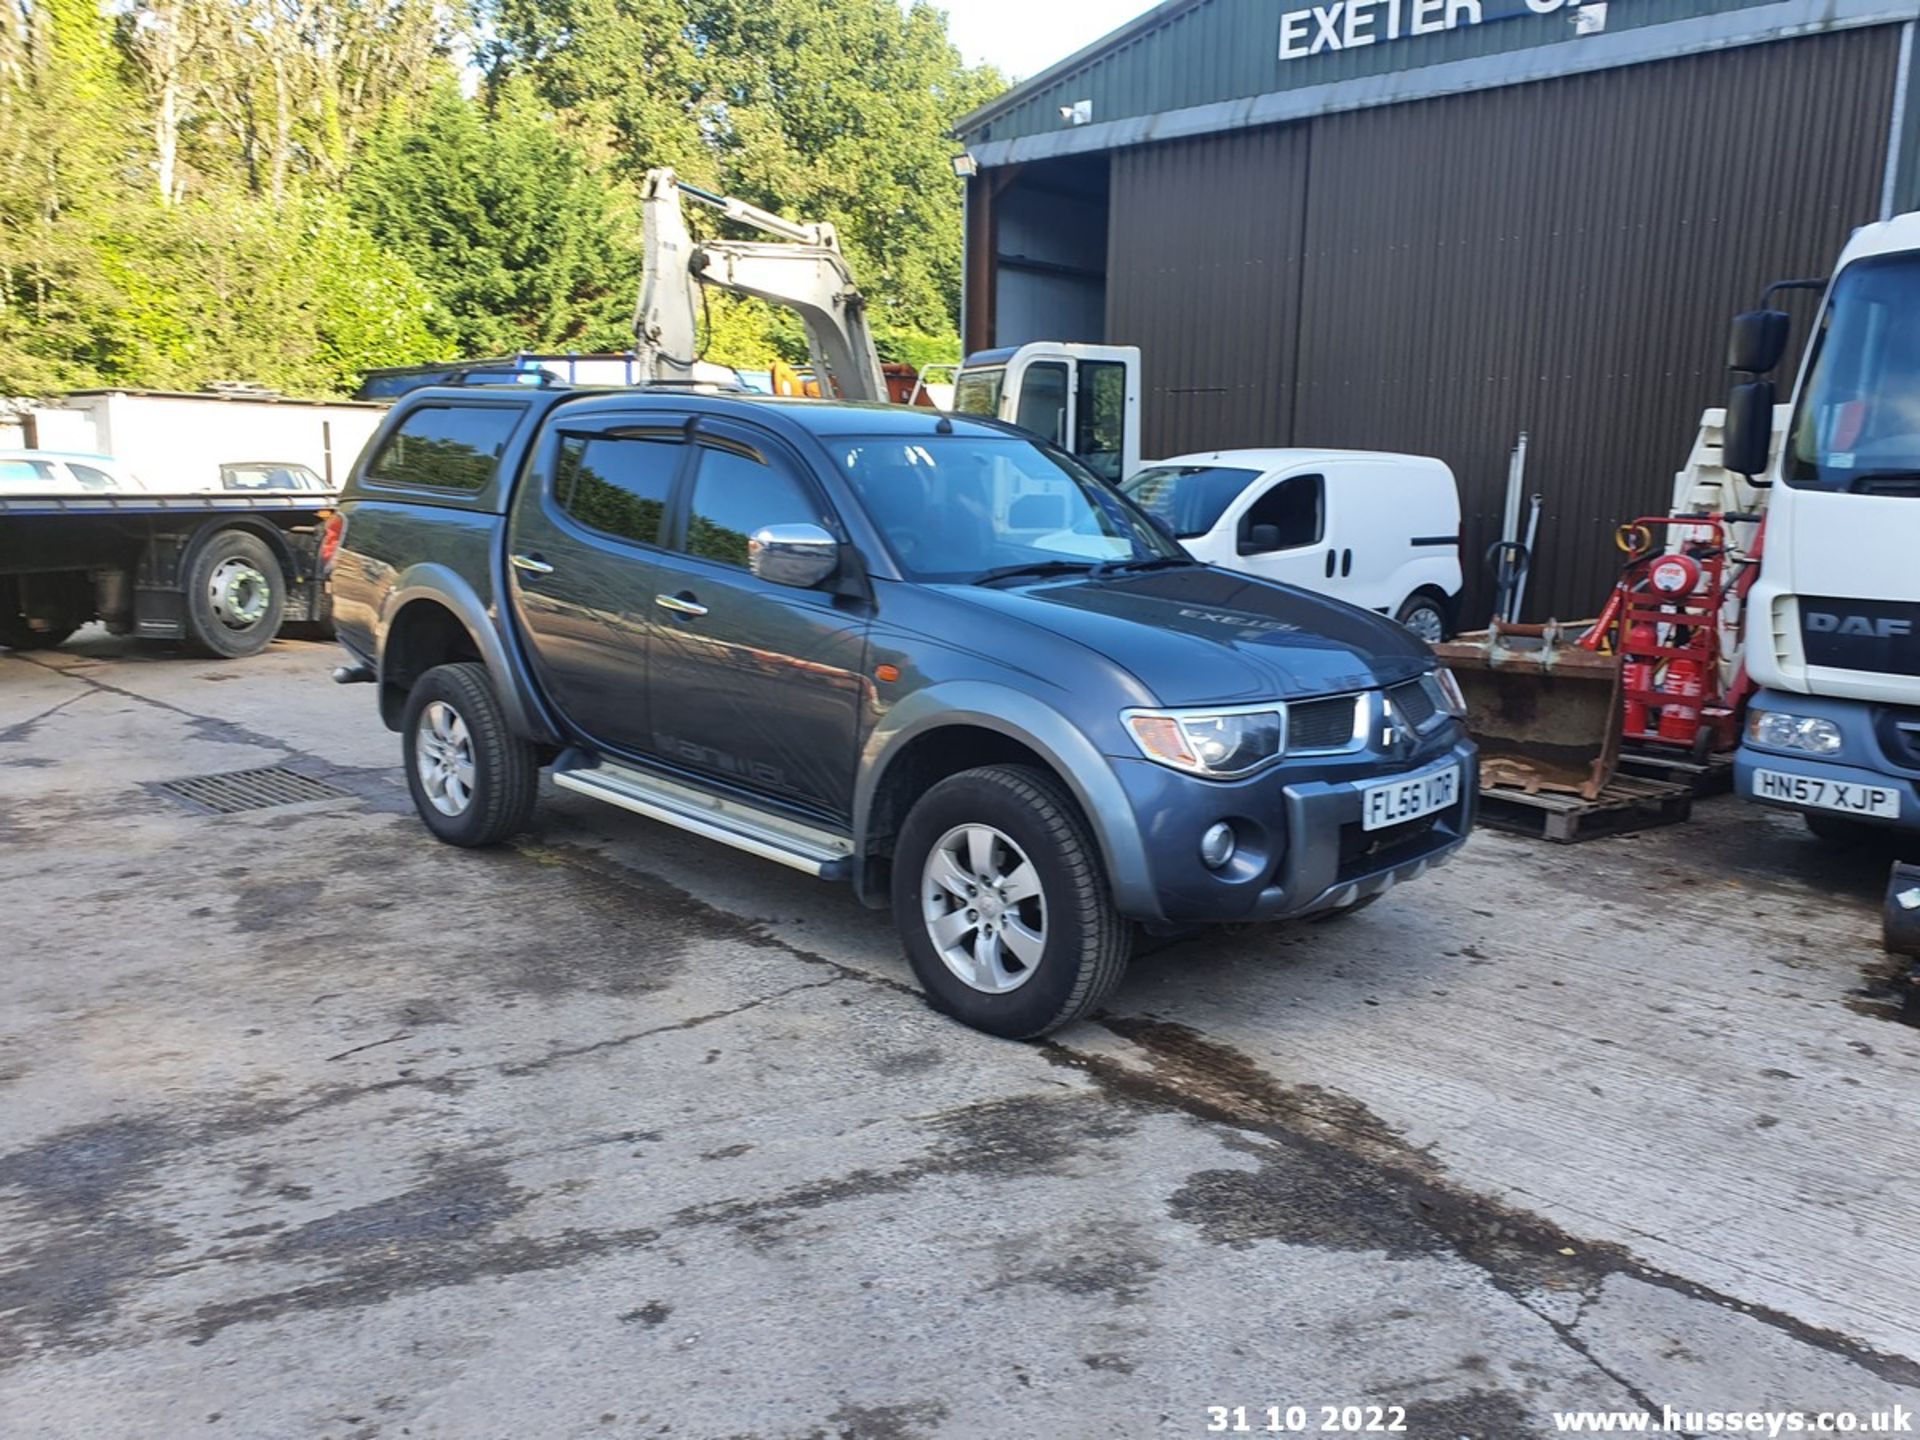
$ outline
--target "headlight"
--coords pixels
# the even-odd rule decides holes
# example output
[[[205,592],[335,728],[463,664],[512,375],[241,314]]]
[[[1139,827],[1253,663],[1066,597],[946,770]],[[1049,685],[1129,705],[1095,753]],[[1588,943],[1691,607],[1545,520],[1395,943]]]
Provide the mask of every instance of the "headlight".
[[[1754,709],[1750,711],[1747,726],[1748,738],[1755,743],[1772,749],[1794,749],[1821,756],[1838,755],[1843,747],[1842,733],[1836,724],[1824,718],[1800,716],[1785,712]]]
[[[1279,707],[1255,710],[1193,711],[1136,710],[1125,712],[1122,719],[1145,757],[1189,773],[1225,779],[1245,774],[1279,757],[1284,750],[1285,732],[1284,710]]]
[[[1438,708],[1456,719],[1463,719],[1468,714],[1466,700],[1457,680],[1449,668],[1441,667],[1423,676],[1423,683]]]

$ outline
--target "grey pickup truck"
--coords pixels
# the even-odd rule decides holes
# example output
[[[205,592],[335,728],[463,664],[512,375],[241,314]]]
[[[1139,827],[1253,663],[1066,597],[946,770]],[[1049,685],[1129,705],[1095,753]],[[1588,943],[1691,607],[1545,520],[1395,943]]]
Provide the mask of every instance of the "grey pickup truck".
[[[345,485],[331,575],[334,622],[351,659],[335,678],[374,682],[422,820],[439,839],[466,847],[498,842],[528,825],[542,767],[562,787],[820,877],[850,882],[863,903],[891,907],[910,964],[935,1007],[990,1034],[1034,1038],[1087,1013],[1118,982],[1136,935],[1352,909],[1447,857],[1469,834],[1478,771],[1457,688],[1424,644],[1392,621],[1299,590],[1196,563],[1143,512],[1058,450],[1011,426],[921,409],[765,399],[692,389],[594,390],[465,387],[416,390],[399,401]]]

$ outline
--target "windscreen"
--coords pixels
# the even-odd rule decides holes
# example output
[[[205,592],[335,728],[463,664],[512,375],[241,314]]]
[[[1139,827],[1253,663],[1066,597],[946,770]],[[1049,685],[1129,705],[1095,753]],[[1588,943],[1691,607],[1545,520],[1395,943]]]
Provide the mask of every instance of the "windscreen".
[[[1251,469],[1198,465],[1177,466],[1165,465],[1144,469],[1124,482],[1120,488],[1137,504],[1159,519],[1179,538],[1194,538],[1208,533],[1235,498],[1261,473]]]
[[[1841,271],[1822,319],[1812,369],[1803,387],[1782,466],[1782,480],[1796,487],[1920,497],[1920,256],[1910,254],[1855,262]]]
[[[956,379],[952,409],[957,413],[996,418],[1004,381],[1004,368],[996,368],[962,371]]]
[[[938,437],[850,439],[832,442],[836,461],[908,578],[937,582],[967,582],[1006,567],[1184,559],[1183,553],[1142,513],[1068,457],[1019,438]]]

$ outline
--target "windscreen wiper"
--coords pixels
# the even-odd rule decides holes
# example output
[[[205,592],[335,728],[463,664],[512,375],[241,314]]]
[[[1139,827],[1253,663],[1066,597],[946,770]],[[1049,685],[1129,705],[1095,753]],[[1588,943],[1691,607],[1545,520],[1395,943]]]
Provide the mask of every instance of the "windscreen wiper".
[[[1136,573],[1150,570],[1175,567],[1191,567],[1201,563],[1188,556],[1154,556],[1150,557],[1105,561],[1095,566],[1091,573],[1096,577],[1122,573]]]
[[[1097,569],[1095,562],[1089,561],[1050,560],[1001,567],[988,570],[973,578],[972,583],[978,585],[991,584],[1003,579],[1025,576],[1042,576],[1070,573],[1086,573]]]

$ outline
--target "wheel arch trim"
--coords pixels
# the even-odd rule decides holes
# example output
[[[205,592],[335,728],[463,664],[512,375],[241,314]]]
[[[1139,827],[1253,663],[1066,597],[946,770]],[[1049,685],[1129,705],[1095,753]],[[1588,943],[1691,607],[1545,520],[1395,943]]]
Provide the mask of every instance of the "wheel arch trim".
[[[1065,715],[1033,696],[1007,686],[981,681],[950,681],[920,689],[891,707],[866,740],[856,781],[854,807],[856,854],[868,853],[870,821],[889,768],[911,742],[943,728],[968,727],[991,731],[1026,746],[1041,757],[1073,795],[1088,823],[1101,854],[1116,905],[1125,915],[1155,917],[1160,912],[1144,842],[1125,791],[1108,758]]]
[[[488,607],[472,584],[452,568],[438,562],[421,562],[402,571],[382,599],[379,618],[376,673],[383,695],[387,684],[388,648],[396,621],[410,604],[422,601],[432,603],[449,612],[466,632],[486,669],[508,723],[518,733],[543,745],[557,743],[557,734],[548,716],[540,709],[537,697],[532,698],[494,623]]]

